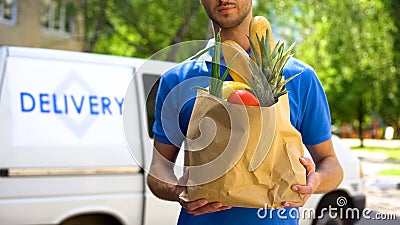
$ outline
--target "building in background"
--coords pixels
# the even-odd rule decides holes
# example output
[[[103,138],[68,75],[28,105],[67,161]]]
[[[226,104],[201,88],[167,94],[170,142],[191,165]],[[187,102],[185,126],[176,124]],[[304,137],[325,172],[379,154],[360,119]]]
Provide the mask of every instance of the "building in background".
[[[78,51],[83,51],[84,41],[83,35],[84,31],[83,20],[79,9],[75,0],[0,0],[0,45],[17,46],[45,48]]]

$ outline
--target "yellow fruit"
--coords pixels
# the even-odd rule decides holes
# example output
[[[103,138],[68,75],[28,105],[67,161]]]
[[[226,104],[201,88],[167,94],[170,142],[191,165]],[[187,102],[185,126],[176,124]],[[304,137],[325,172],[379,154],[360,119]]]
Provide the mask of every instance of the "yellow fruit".
[[[251,79],[251,72],[249,66],[249,62],[250,58],[247,52],[238,44],[235,41],[231,40],[226,40],[222,42],[221,48],[224,58],[225,62],[227,66],[231,66],[230,74],[234,81],[240,82],[243,83],[247,84],[249,83],[245,80]],[[239,51],[239,54],[233,64],[232,65],[232,61],[235,56]]]
[[[256,46],[257,55],[261,56],[259,44],[257,40],[257,34],[260,39],[261,39],[263,35],[265,39],[267,29],[269,34],[270,40],[270,46],[271,52],[273,51],[274,47],[274,40],[271,26],[269,22],[265,17],[261,16],[256,16],[254,17],[253,17],[250,23],[249,30],[249,37],[250,39]],[[254,54],[254,52],[251,53]]]
[[[223,86],[222,94],[224,99],[227,99],[231,93],[235,90],[251,90],[251,88],[246,84],[240,82],[232,81],[224,81]]]

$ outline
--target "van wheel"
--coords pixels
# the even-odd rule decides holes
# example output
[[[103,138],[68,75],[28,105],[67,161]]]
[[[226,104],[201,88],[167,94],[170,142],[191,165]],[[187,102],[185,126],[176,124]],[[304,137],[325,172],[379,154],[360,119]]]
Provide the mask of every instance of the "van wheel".
[[[98,214],[96,215],[84,215],[76,217],[70,218],[61,223],[60,225],[121,225],[121,224],[118,220],[111,216],[107,215]]]
[[[352,207],[352,203],[350,198],[347,193],[339,191],[335,191],[330,193],[323,197],[318,205],[316,212],[317,213],[316,217],[313,221],[312,225],[353,225],[355,222],[354,218],[346,218],[347,213],[348,209]],[[341,200],[346,203],[338,205],[338,201],[338,200]]]
[[[346,225],[345,221],[339,218],[331,218],[328,212],[326,212],[322,215],[320,216],[323,218],[319,219],[320,218],[316,219],[315,220],[313,224],[316,225]]]

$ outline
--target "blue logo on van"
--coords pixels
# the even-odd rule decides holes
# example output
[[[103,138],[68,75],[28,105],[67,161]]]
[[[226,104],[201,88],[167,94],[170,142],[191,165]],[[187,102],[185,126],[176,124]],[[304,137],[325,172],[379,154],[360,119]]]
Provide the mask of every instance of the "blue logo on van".
[[[78,137],[82,137],[87,132],[98,116],[117,115],[122,115],[122,110],[124,99],[124,97],[99,96],[92,90],[88,83],[81,78],[75,71],[72,71],[60,84],[53,93],[41,93],[35,94],[27,92],[20,92],[21,111],[25,113],[35,112],[39,112],[43,114],[57,114],[59,119]],[[74,84],[79,85],[87,94],[83,95],[67,94],[68,88]],[[76,114],[84,117],[80,122],[76,121],[69,115]]]

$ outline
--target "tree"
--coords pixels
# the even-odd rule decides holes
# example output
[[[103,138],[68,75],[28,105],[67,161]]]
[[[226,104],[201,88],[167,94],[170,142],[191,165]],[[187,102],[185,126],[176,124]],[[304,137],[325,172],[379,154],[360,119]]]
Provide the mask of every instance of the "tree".
[[[83,0],[81,7],[84,11],[86,28],[86,51],[93,52],[125,56],[143,57],[145,58],[162,49],[169,46],[183,41],[192,40],[204,40],[206,37],[208,20],[206,15],[200,5],[199,1],[186,1],[148,0]],[[170,59],[174,56],[169,55]]]
[[[331,0],[322,2],[310,0],[316,9],[309,30],[309,35],[298,49],[298,55],[313,65],[318,72],[322,83],[323,83],[331,106],[332,118],[335,123],[350,122],[356,118],[359,130],[359,138],[363,140],[363,129],[366,125],[365,117],[373,112],[380,112],[382,108],[392,107],[389,105],[383,105],[388,93],[396,93],[392,48],[393,49],[392,31],[394,27],[391,19],[381,0],[345,0],[339,1]]]
[[[359,137],[363,137],[362,129],[366,127],[366,120],[371,113],[379,113],[387,124],[397,123],[400,102],[397,97],[399,82],[396,78],[400,71],[393,66],[400,63],[400,35],[395,32],[395,25],[399,27],[400,7],[398,1],[393,0],[385,5],[383,0],[306,0],[302,1],[254,0],[254,15],[265,15],[271,22],[276,36],[290,42],[297,40],[296,56],[314,67],[326,91],[331,107],[333,123],[340,124],[344,122],[357,123],[359,128]],[[210,32],[208,19],[199,1],[135,0],[82,0],[85,12],[87,51],[117,55],[141,57],[147,57],[164,48],[183,41],[205,39]],[[179,61],[180,49],[171,48],[165,55],[163,59]]]
[[[383,108],[383,118],[386,123],[394,127],[396,132],[396,136],[400,138],[400,99],[399,101],[400,89],[397,87],[400,87],[400,79],[396,79],[395,82],[397,88],[396,93],[390,93],[386,96],[384,104],[392,107],[387,107]],[[387,9],[391,14],[392,19],[396,28],[392,33],[394,40],[393,55],[394,53],[394,65],[396,65],[395,73],[396,77],[400,77],[400,17],[400,2],[397,0],[393,0],[389,1],[385,1]]]
[[[331,107],[333,123],[338,124],[355,121],[359,128],[359,138],[363,138],[363,129],[367,125],[365,121],[369,115],[378,113],[388,125],[397,124],[399,109],[398,91],[399,82],[394,74],[399,74],[394,65],[399,65],[400,55],[396,48],[400,50],[400,35],[395,32],[393,21],[399,28],[400,20],[400,3],[395,0],[390,1],[388,6],[387,1],[377,0],[333,0],[319,1],[315,0],[295,1],[272,1],[258,0],[255,4],[256,8],[255,14],[264,14],[275,26],[284,32],[278,32],[279,36],[289,41],[298,40],[296,56],[312,65],[315,69],[326,91]]]

